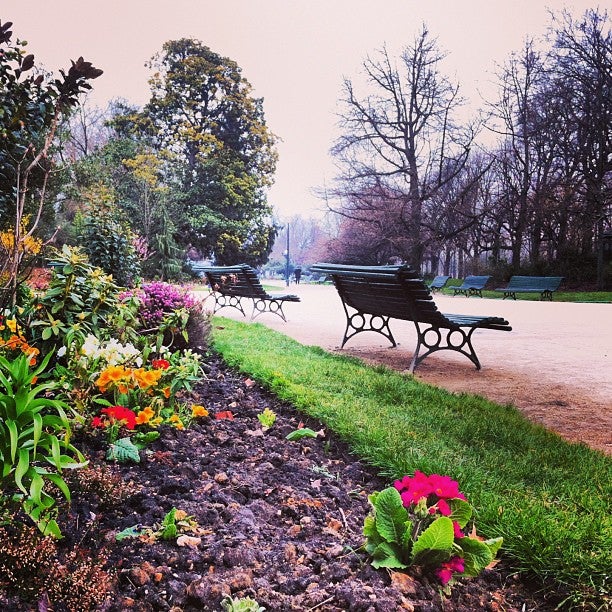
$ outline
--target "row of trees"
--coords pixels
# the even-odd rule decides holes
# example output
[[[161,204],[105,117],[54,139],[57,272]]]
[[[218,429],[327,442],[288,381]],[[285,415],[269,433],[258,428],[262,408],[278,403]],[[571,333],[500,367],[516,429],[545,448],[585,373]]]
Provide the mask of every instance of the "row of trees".
[[[348,78],[343,85],[342,134],[332,149],[339,167],[331,209],[343,218],[338,237],[330,246],[333,259],[382,264],[397,258],[424,270],[449,272],[453,262],[459,265],[454,271],[461,276],[484,265],[509,271],[558,272],[568,276],[593,277],[597,268],[601,284],[603,274],[602,247],[604,236],[612,227],[612,38],[608,14],[589,9],[578,21],[565,12],[553,17],[545,50],[539,51],[531,39],[499,69],[498,98],[489,102],[485,112],[472,122],[458,121],[464,102],[457,86],[441,72],[443,54],[425,26],[399,58],[393,58],[385,48],[363,63],[365,83],[361,89]],[[483,147],[482,133],[497,135],[494,146]]]

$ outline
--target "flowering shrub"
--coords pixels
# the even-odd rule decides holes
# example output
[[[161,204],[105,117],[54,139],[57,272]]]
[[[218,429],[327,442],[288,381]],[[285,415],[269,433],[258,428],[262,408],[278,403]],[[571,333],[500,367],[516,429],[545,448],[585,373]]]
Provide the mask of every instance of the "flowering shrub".
[[[39,349],[30,345],[23,336],[16,319],[7,317],[0,316],[0,353],[5,352],[13,353],[20,352],[30,357],[28,365],[35,366],[39,353]]]
[[[460,491],[457,482],[448,477],[435,474],[428,476],[416,470],[413,477],[406,476],[395,482],[394,486],[368,496],[373,509],[364,522],[365,550],[373,556],[373,567],[404,568],[414,564],[420,565],[433,572],[443,586],[451,584],[457,577],[474,577],[492,562],[502,543],[502,538],[483,540],[476,537],[473,528],[469,536],[467,532],[472,516],[472,508]]]
[[[156,328],[162,323],[165,316],[172,313],[177,310],[185,309],[189,310],[195,306],[196,300],[185,290],[179,287],[159,281],[148,283],[144,283],[141,288],[128,292],[122,293],[122,298],[133,296],[139,297],[140,303],[138,314],[142,321],[145,328]]]

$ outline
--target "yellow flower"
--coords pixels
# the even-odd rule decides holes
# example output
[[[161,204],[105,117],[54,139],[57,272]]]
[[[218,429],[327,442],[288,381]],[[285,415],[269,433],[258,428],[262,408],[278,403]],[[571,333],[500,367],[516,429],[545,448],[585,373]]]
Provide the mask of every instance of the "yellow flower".
[[[193,405],[192,406],[192,417],[194,418],[201,417],[205,417],[209,415],[209,412],[204,406],[195,404]]]
[[[12,319],[7,319],[6,322],[7,327],[9,328],[11,332],[15,334],[17,330],[17,324],[16,320]]]
[[[158,425],[162,423],[163,420],[162,417],[157,417],[149,421],[149,425],[153,427],[157,427]]]
[[[174,423],[178,422],[180,421],[180,417],[176,414],[174,414],[169,418],[169,422]]]

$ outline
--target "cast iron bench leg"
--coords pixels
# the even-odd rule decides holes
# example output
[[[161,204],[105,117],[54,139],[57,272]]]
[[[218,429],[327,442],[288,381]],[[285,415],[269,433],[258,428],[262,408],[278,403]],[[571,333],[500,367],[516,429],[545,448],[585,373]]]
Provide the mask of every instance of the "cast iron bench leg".
[[[440,350],[453,350],[462,354],[475,364],[477,370],[481,370],[481,366],[471,341],[471,337],[476,328],[472,326],[467,333],[462,328],[445,330],[445,338],[442,332],[441,328],[430,326],[422,328],[418,322],[414,323],[417,331],[417,345],[408,372],[413,373],[415,368],[429,355]],[[424,353],[420,355],[420,351],[423,346],[427,349]],[[454,335],[459,335],[459,341],[454,339]]]
[[[282,301],[274,299],[262,299],[253,298],[253,304],[254,306],[251,318],[252,320],[264,312],[268,312],[276,314],[282,318],[286,323],[287,321],[282,308]]]
[[[216,312],[222,308],[227,307],[232,307],[238,309],[246,318],[246,314],[242,306],[241,298],[237,296],[227,296],[220,294],[214,294],[215,299],[215,303],[214,312]]]
[[[366,331],[373,331],[379,333],[388,339],[394,347],[398,346],[393,336],[389,326],[390,317],[378,315],[373,315],[357,311],[352,314],[349,313],[346,304],[342,303],[346,314],[347,323],[343,339],[341,345],[341,349],[348,340],[357,334]]]

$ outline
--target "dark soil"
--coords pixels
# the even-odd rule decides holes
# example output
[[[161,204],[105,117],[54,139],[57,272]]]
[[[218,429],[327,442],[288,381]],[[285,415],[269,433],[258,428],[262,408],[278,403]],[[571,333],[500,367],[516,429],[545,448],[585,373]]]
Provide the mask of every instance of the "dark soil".
[[[162,610],[185,611],[220,610],[224,596],[253,598],[268,610],[373,611],[415,610],[419,611],[530,610],[551,610],[555,607],[511,573],[503,562],[474,579],[455,585],[450,596],[442,595],[435,578],[414,571],[404,574],[373,569],[362,549],[362,525],[368,509],[367,495],[390,484],[353,456],[344,444],[326,430],[322,436],[289,443],[284,437],[302,423],[316,431],[323,429],[320,423],[311,421],[241,375],[228,369],[214,356],[207,357],[208,378],[197,390],[212,417],[197,421],[187,431],[163,428],[161,438],[141,453],[141,464],[121,464],[113,468],[133,491],[119,504],[109,504],[101,485],[97,494],[76,494],[61,527],[66,537],[59,546],[69,548],[77,545],[93,553],[104,549],[109,557],[107,568],[115,577],[115,589],[100,609],[110,612]],[[157,525],[174,506],[194,517],[200,527],[200,542],[192,547],[149,538],[133,538],[115,542],[115,534],[134,525]],[[44,601],[27,605],[10,594],[0,592],[0,610],[63,610],[63,605],[48,606]],[[104,463],[103,441],[85,437],[75,443],[89,455],[93,463]],[[257,416],[267,406],[278,415],[271,429],[263,433]],[[215,413],[231,409],[235,420],[215,420]]]

